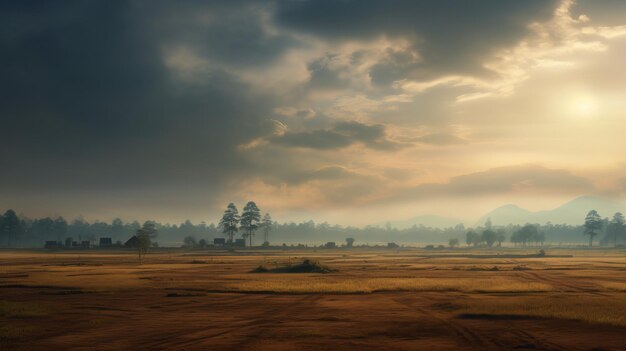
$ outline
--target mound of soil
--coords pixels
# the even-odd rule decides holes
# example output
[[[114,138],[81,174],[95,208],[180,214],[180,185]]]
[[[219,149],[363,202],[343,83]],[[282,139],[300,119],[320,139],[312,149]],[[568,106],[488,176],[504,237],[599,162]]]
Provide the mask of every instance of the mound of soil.
[[[304,259],[302,263],[269,269],[262,265],[259,266],[250,272],[254,273],[330,273],[336,271],[336,270],[330,268],[322,265],[319,262],[307,259]]]

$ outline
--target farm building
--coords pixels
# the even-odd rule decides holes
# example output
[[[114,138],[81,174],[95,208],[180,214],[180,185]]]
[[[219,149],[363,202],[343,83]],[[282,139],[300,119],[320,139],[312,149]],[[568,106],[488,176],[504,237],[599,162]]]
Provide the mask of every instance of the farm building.
[[[127,240],[124,244],[124,247],[133,248],[137,247],[138,245],[138,240],[137,236],[133,236]]]

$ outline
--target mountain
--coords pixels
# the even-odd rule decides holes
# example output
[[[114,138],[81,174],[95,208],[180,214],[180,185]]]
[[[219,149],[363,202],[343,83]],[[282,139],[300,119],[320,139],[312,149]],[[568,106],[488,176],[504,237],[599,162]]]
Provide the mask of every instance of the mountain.
[[[592,209],[597,210],[602,217],[611,217],[617,211],[626,212],[626,206],[619,202],[601,198],[589,196],[581,196],[570,201],[554,209],[534,212],[524,209],[512,204],[506,205],[495,209],[481,217],[476,224],[476,226],[484,225],[487,219],[491,218],[492,224],[497,225],[535,223],[544,224],[547,222],[551,222],[555,224],[581,224],[584,220],[585,215]]]
[[[510,223],[516,224],[519,223],[527,223],[534,213],[530,211],[513,204],[508,204],[497,208],[486,214],[479,219],[475,225],[476,226],[480,226],[484,225],[487,220],[491,218],[492,224],[500,225],[504,225]]]
[[[409,219],[403,220],[384,222],[378,223],[373,226],[385,227],[389,223],[393,228],[402,229],[410,228],[414,225],[418,226],[422,225],[426,227],[440,228],[444,228],[453,227],[459,224],[465,223],[464,221],[459,219],[448,217],[432,215],[421,215]]]

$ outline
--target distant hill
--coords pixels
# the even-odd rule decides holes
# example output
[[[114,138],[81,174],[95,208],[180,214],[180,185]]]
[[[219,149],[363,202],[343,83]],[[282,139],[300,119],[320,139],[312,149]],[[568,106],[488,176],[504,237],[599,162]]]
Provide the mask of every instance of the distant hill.
[[[623,203],[601,198],[589,196],[581,196],[570,201],[554,209],[534,212],[524,209],[512,204],[501,206],[484,215],[476,222],[476,226],[483,225],[489,217],[494,225],[536,223],[543,224],[550,222],[557,224],[581,224],[589,210],[596,209],[602,217],[611,217],[616,212],[626,212],[626,207]]]
[[[420,215],[406,220],[390,221],[389,222],[393,228],[402,229],[410,228],[414,225],[418,226],[422,225],[426,227],[439,228],[444,228],[453,227],[459,224],[465,223],[464,221],[456,218],[432,215]],[[385,227],[387,222],[375,223],[374,226]]]

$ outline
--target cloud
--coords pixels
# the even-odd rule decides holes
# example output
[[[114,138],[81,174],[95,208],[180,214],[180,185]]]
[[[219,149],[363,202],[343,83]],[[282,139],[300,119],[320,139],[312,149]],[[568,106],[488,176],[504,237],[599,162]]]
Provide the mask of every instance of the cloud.
[[[334,166],[325,166],[318,169],[312,170],[299,171],[294,173],[286,179],[290,187],[298,189],[308,189],[304,192],[314,193],[317,200],[317,204],[309,204],[309,206],[317,207],[330,206],[353,206],[363,203],[370,202],[384,186],[384,182],[379,177],[363,173],[340,166],[332,165]]]
[[[250,165],[237,149],[237,145],[267,133],[272,127],[262,124],[276,106],[276,96],[254,89],[239,77],[213,62],[223,60],[239,65],[272,61],[272,55],[278,54],[271,39],[265,43],[254,29],[258,21],[250,21],[249,26],[239,32],[207,28],[207,43],[213,45],[215,56],[208,57],[199,47],[195,47],[198,57],[182,55],[172,62],[166,54],[170,41],[182,43],[180,37],[200,39],[203,35],[197,31],[203,20],[202,14],[218,16],[220,10],[233,14],[238,8],[182,5],[174,8],[162,2],[148,8],[139,3],[98,1],[51,3],[24,2],[0,5],[2,17],[0,64],[4,73],[0,88],[0,144],[0,156],[12,167],[0,175],[0,188],[7,193],[32,192],[82,192],[96,194],[142,189],[146,192],[180,192],[180,196],[201,197],[219,192],[223,183],[239,178]],[[226,49],[235,39],[256,42],[257,47],[248,52]],[[192,81],[180,76],[181,70],[191,74],[198,67],[207,68],[208,73]],[[206,18],[207,26],[226,26],[224,22]],[[266,44],[271,47],[263,54],[259,46]],[[248,17],[257,12],[244,11]],[[246,56],[249,62],[234,56]]]
[[[514,45],[495,47],[481,58],[481,67],[490,74],[475,74],[478,72],[448,70],[431,77],[416,77],[400,78],[393,84],[408,92],[419,93],[437,86],[444,85],[469,88],[470,91],[457,96],[456,101],[460,103],[488,97],[504,97],[512,95],[517,87],[530,78],[532,72],[538,69],[570,69],[576,66],[576,59],[573,53],[600,52],[608,50],[606,41],[626,35],[626,26],[597,26],[589,25],[590,18],[583,14],[576,17],[571,11],[576,3],[574,0],[563,0],[553,10],[552,18],[541,20],[537,17],[526,25],[528,32]]]
[[[415,139],[417,142],[439,146],[455,145],[468,143],[466,142],[468,141],[464,139],[453,134],[441,132],[439,133],[433,133],[424,135],[419,137]]]
[[[410,189],[402,189],[403,197],[417,200],[424,197],[483,196],[487,195],[520,193],[525,194],[566,194],[575,195],[591,193],[595,190],[593,185],[588,179],[574,175],[563,169],[552,169],[537,165],[523,165],[493,168],[485,171],[452,177],[447,183],[432,183],[422,184]]]
[[[539,148],[554,146],[522,135],[522,124],[545,117],[534,112],[544,107],[534,90],[532,111],[526,98],[512,109],[506,97],[511,97],[533,74],[580,69],[583,55],[606,53],[616,39],[626,35],[623,20],[611,7],[561,1],[397,1],[232,1],[222,2],[109,1],[77,2],[24,1],[0,3],[0,152],[5,166],[0,173],[1,206],[24,200],[27,206],[82,209],[81,203],[120,212],[132,207],[139,213],[182,203],[177,216],[188,216],[188,209],[203,217],[209,207],[265,182],[268,200],[280,185],[303,187],[323,203],[328,199],[345,204],[352,198],[362,202],[389,197],[455,195],[464,196],[537,189],[560,192],[588,189],[589,183],[567,172],[532,166],[492,170],[452,178],[449,183],[414,185],[416,174],[438,179],[488,166],[464,163],[453,170],[448,165],[455,156],[470,160],[482,155],[481,135],[504,135],[497,125],[516,125],[506,146],[494,139],[493,149],[504,147],[527,162],[532,144]],[[454,128],[455,124],[472,127],[472,144]],[[621,89],[615,78],[616,65],[604,70],[605,79]],[[483,100],[496,98],[500,101],[472,111]],[[489,120],[492,130],[479,125],[481,117]],[[427,146],[464,145],[457,148]]]
[[[361,144],[371,149],[384,150],[396,150],[404,145],[392,140],[386,135],[384,126],[380,124],[369,125],[355,121],[342,121],[334,124],[331,128],[308,131],[296,132],[286,132],[281,135],[275,135],[270,138],[272,143],[287,146],[326,150],[340,149],[355,144]]]
[[[412,42],[412,49],[391,53],[390,59],[383,62],[376,68],[388,72],[380,78],[388,81],[388,75],[395,73],[396,77],[426,77],[433,71],[450,73],[471,72],[483,72],[482,63],[494,50],[518,40],[528,33],[527,23],[548,19],[557,1],[530,1],[522,2],[483,1],[478,4],[459,1],[451,2],[384,2],[366,1],[321,2],[311,1],[292,1],[279,3],[277,14],[277,23],[287,28],[318,36],[330,41],[353,40],[368,40],[381,36],[406,38]]]

